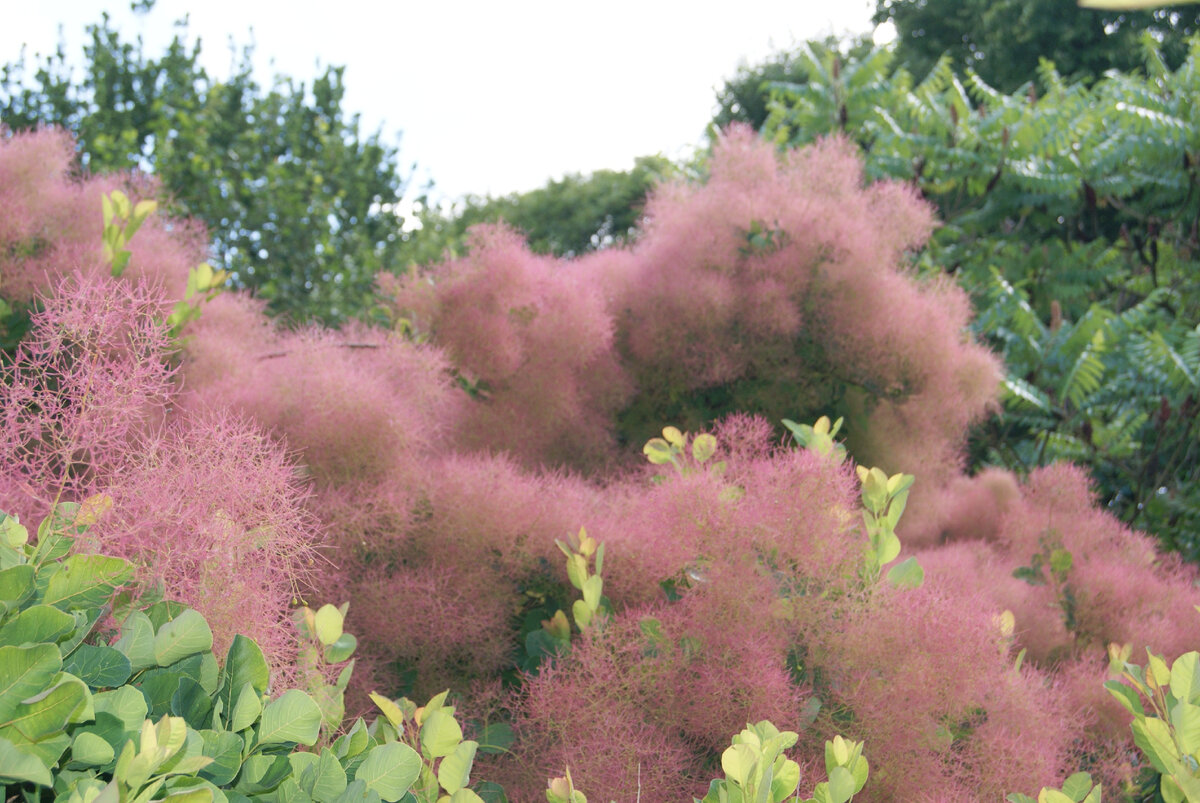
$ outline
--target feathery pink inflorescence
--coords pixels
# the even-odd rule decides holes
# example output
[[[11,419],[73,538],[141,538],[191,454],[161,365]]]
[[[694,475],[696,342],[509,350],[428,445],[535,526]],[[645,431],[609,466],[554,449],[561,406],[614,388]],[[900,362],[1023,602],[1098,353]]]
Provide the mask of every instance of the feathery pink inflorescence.
[[[612,459],[611,419],[627,397],[627,382],[612,350],[612,325],[596,287],[549,258],[532,254],[516,234],[497,225],[473,229],[470,256],[437,266],[427,273],[398,278],[384,273],[379,282],[400,313],[408,317],[418,333],[431,334],[435,343],[443,347],[463,380],[473,384],[475,397],[465,409],[458,431],[459,442],[467,449],[503,450],[528,467],[566,465],[596,468]]]
[[[142,285],[134,285],[99,275],[76,275],[61,281],[32,318],[30,330],[9,365],[0,365],[0,385],[6,389],[0,401],[0,462],[6,467],[0,478],[0,507],[31,517],[43,517],[57,501],[78,501],[96,490],[99,484],[125,467],[131,458],[131,438],[161,420],[174,391],[173,370],[167,362],[171,345],[163,319],[165,304],[161,296]]]
[[[272,442],[260,428],[224,411],[180,417],[161,431],[141,438],[121,473],[109,478],[105,491],[113,498],[113,509],[88,532],[98,551],[135,560],[143,583],[163,588],[166,598],[183,601],[204,614],[214,632],[214,651],[222,657],[236,633],[255,639],[274,668],[275,684],[283,690],[290,679],[297,638],[289,614],[305,578],[324,567],[316,565],[317,522],[305,508],[306,492],[296,476],[294,465],[281,446]]]
[[[159,190],[156,180],[129,174],[79,177],[76,172],[74,143],[69,133],[48,129],[0,136],[0,296],[25,303],[46,292],[67,276],[110,273],[102,254],[102,196],[115,190],[124,191],[134,201],[157,198]],[[158,285],[171,299],[182,299],[189,269],[206,259],[206,239],[203,227],[189,220],[165,220],[161,212],[151,215],[126,246],[132,255],[123,276],[128,281]]]

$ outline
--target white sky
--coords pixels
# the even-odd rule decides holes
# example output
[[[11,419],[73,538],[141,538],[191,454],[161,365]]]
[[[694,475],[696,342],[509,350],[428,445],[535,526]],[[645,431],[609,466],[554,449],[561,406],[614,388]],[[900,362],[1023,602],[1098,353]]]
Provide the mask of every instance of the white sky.
[[[604,3],[557,1],[338,0],[321,2],[258,0],[160,0],[150,15],[131,15],[128,0],[0,0],[0,62],[15,61],[24,42],[32,53],[53,51],[61,24],[69,58],[81,60],[84,29],[107,9],[125,40],[144,36],[149,54],[159,56],[173,31],[173,22],[188,14],[190,37],[202,37],[204,67],[219,77],[230,73],[230,37],[239,47],[253,40],[261,83],[277,72],[307,82],[325,65],[346,65],[347,111],[361,113],[366,132],[382,126],[385,140],[399,143],[401,165],[417,164],[417,181],[433,179],[437,197],[529,190],[567,172],[630,168],[636,156],[655,153],[677,156],[699,143],[714,109],[715,90],[743,58],[751,63],[795,42],[824,35],[868,32],[874,0],[743,0],[723,3],[610,0]]]

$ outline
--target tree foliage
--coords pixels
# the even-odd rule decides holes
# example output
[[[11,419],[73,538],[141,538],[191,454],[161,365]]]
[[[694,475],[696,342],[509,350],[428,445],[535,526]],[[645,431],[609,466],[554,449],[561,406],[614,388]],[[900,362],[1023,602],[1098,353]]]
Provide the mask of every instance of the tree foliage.
[[[924,270],[953,272],[973,294],[980,314],[975,327],[1004,352],[1009,366],[1009,414],[988,426],[977,442],[976,457],[1024,471],[1062,457],[1089,464],[1106,498],[1125,520],[1152,531],[1193,558],[1200,554],[1192,535],[1200,504],[1195,494],[1194,423],[1197,401],[1191,340],[1200,317],[1196,223],[1200,210],[1196,98],[1200,91],[1200,46],[1193,40],[1188,56],[1176,70],[1169,67],[1159,46],[1147,36],[1142,41],[1143,73],[1113,73],[1093,84],[1066,81],[1049,61],[1040,63],[1036,88],[1007,94],[991,87],[976,72],[955,73],[947,56],[919,83],[880,49],[859,60],[831,54],[806,60],[809,79],[803,84],[776,84],[776,102],[765,133],[781,144],[795,145],[833,131],[854,137],[866,151],[868,176],[909,179],[938,207],[944,223],[919,261]]]
[[[1137,45],[1142,33],[1151,33],[1162,42],[1166,59],[1177,66],[1187,53],[1187,37],[1200,30],[1200,14],[1192,8],[1168,8],[1142,12],[1080,8],[1074,0],[877,0],[875,22],[892,21],[898,30],[898,58],[914,75],[923,76],[945,55],[949,55],[955,69],[972,68],[989,84],[1009,93],[1032,79],[1040,58],[1051,59],[1070,80],[1097,80],[1108,70],[1130,71],[1141,67]]]
[[[648,192],[658,181],[674,172],[673,164],[663,156],[644,156],[636,159],[631,171],[600,170],[589,174],[569,174],[531,191],[496,197],[469,196],[445,208],[429,208],[420,215],[421,230],[413,234],[406,255],[410,265],[434,263],[447,256],[461,256],[468,245],[468,228],[483,223],[505,223],[522,233],[530,249],[535,253],[564,257],[579,255],[625,241],[635,230]]]
[[[345,111],[342,68],[329,68],[309,84],[278,77],[270,88],[261,86],[252,75],[250,50],[244,50],[226,81],[208,74],[200,62],[200,44],[188,48],[185,32],[179,32],[161,56],[147,53],[142,43],[124,41],[106,17],[89,28],[81,79],[72,74],[72,61],[61,48],[39,62],[23,59],[0,68],[0,120],[14,132],[46,125],[61,125],[76,134],[81,166],[94,172],[139,168],[158,175],[173,212],[203,221],[212,236],[213,261],[232,272],[233,282],[268,300],[273,311],[297,319],[315,318],[334,324],[365,309],[375,273],[396,261],[403,244],[402,221],[393,211],[405,184],[396,166],[396,150],[375,134],[363,135],[357,116]]]

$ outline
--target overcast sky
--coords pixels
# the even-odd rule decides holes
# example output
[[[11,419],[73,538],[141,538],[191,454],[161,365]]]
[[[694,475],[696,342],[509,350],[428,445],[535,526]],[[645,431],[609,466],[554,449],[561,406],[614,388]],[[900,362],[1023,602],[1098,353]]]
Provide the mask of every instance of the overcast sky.
[[[53,51],[61,29],[70,56],[80,60],[85,27],[107,10],[127,40],[143,35],[150,54],[157,56],[172,34],[174,21],[189,16],[189,36],[203,38],[203,62],[212,75],[228,76],[231,62],[229,43],[254,43],[260,80],[267,84],[273,72],[308,81],[326,65],[346,65],[347,110],[360,113],[368,131],[381,127],[386,140],[399,143],[402,165],[416,163],[418,180],[434,179],[437,195],[494,194],[530,189],[564,173],[631,167],[635,156],[654,153],[678,156],[699,143],[714,106],[715,88],[744,61],[757,62],[773,51],[811,37],[871,31],[872,0],[741,0],[738,4],[610,0],[606,2],[447,2],[443,0],[341,0],[320,3],[255,0],[160,0],[150,15],[131,15],[128,0],[42,0],[0,0],[6,7],[0,34],[0,61],[15,61],[24,43],[32,53]]]

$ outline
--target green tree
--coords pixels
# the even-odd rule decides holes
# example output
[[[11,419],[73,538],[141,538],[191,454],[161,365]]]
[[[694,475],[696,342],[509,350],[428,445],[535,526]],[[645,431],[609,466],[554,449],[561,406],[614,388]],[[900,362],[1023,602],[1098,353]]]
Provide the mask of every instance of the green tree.
[[[159,58],[147,54],[140,39],[134,44],[122,40],[105,15],[100,23],[89,26],[81,79],[75,79],[63,48],[33,65],[23,58],[0,69],[0,118],[12,131],[57,124],[76,133],[82,166],[94,172],[139,168],[159,176],[171,212],[203,220],[212,239],[213,261],[230,271],[235,285],[250,288],[269,301],[271,310],[296,320],[317,319],[334,324],[368,307],[375,274],[395,262],[404,245],[403,222],[393,211],[406,184],[397,169],[395,149],[381,141],[380,134],[362,135],[358,117],[344,111],[343,70],[331,67],[309,84],[278,77],[268,90],[253,79],[249,49],[244,50],[228,81],[209,76],[199,63],[200,45],[189,48],[182,30]]]
[[[892,21],[898,31],[897,59],[919,78],[928,73],[943,54],[949,54],[955,69],[972,68],[990,85],[1009,93],[1033,78],[1040,56],[1053,61],[1066,79],[1097,79],[1110,69],[1129,71],[1141,66],[1137,44],[1143,32],[1150,32],[1162,42],[1165,59],[1177,66],[1187,53],[1186,37],[1200,29],[1200,13],[1193,7],[1179,7],[1140,12],[1080,8],[1074,0],[877,0],[876,22]]]
[[[427,264],[461,252],[465,245],[466,233],[471,226],[483,223],[505,222],[523,234],[534,252],[562,257],[575,255],[609,246],[628,237],[635,227],[647,194],[662,177],[672,174],[676,167],[662,155],[636,158],[634,168],[628,171],[601,170],[588,174],[571,174],[531,191],[496,197],[469,196],[447,209],[426,209],[421,216],[422,229],[412,236],[406,255],[409,264]]]
[[[808,81],[778,86],[764,134],[783,146],[799,145],[836,130],[864,147],[867,177],[908,179],[937,208],[943,223],[916,262],[925,273],[951,273],[976,297],[976,329],[1004,353],[1008,366],[1004,414],[976,433],[973,458],[1023,471],[1063,458],[1089,467],[1109,507],[1127,522],[1158,535],[1165,544],[1199,561],[1200,475],[1195,436],[1200,422],[1200,245],[1196,223],[1200,213],[1200,39],[1192,39],[1190,54],[1176,70],[1169,67],[1153,37],[1145,35],[1139,48],[1143,67],[1135,72],[1109,74],[1097,82],[1067,81],[1045,60],[1035,74],[1037,91],[998,92],[969,70],[962,76],[944,56],[920,83],[905,69],[894,69],[885,49],[834,68],[834,54],[808,60]]]
[[[808,69],[805,63],[811,54],[838,53],[845,51],[848,56],[861,57],[872,49],[870,37],[861,36],[845,44],[832,37],[822,41],[807,42],[795,48],[777,52],[758,64],[740,63],[733,77],[729,78],[717,92],[717,109],[712,122],[717,129],[723,129],[735,122],[747,123],[757,130],[762,128],[769,114],[769,104],[772,86],[781,83],[801,84],[808,80]]]

